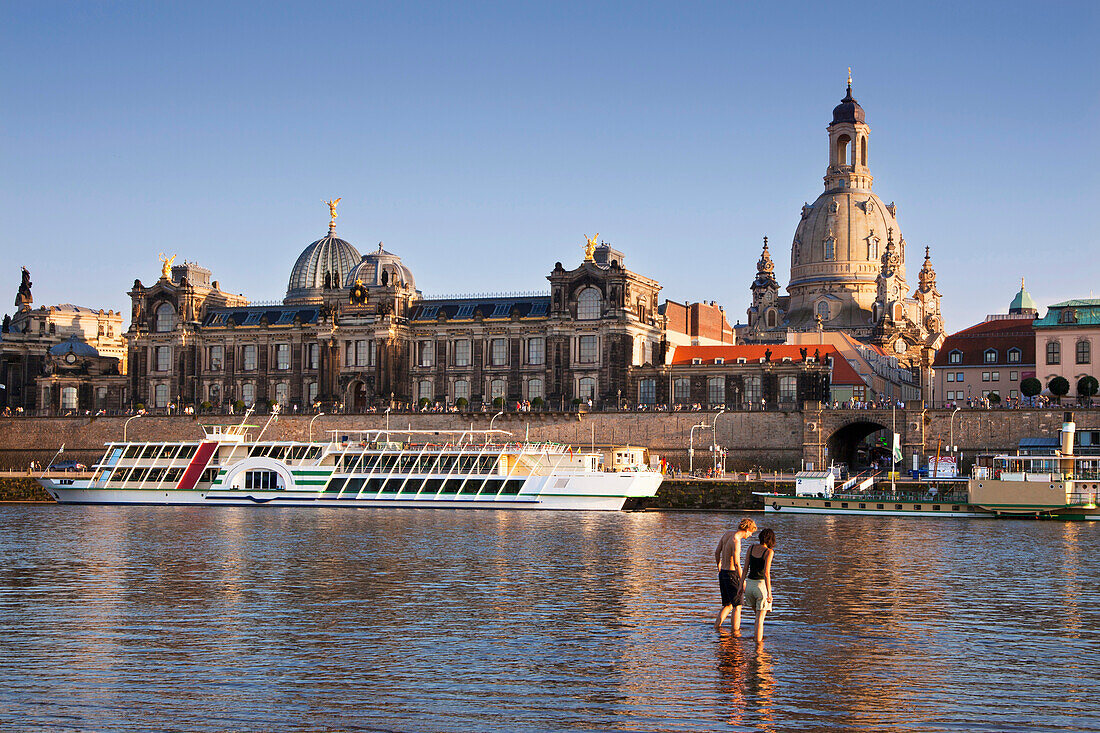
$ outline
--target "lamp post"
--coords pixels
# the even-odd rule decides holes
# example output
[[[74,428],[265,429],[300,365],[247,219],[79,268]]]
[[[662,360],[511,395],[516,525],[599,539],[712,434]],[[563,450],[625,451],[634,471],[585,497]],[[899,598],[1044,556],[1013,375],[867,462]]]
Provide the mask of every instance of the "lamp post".
[[[891,471],[890,475],[891,481],[891,494],[896,493],[896,482],[895,478],[896,470],[896,456],[894,446],[896,439],[896,401],[892,401],[891,405],[892,423],[892,431],[890,444],[891,460]]]
[[[491,434],[493,429],[493,425],[496,419],[504,414],[504,410],[501,410],[492,417],[490,421],[490,426],[489,430]]]
[[[723,406],[712,420],[712,441],[714,452],[714,468],[718,469],[719,449],[716,438],[716,427],[718,418],[727,411]],[[724,474],[724,465],[722,473]]]
[[[124,430],[123,443],[127,442],[127,431],[128,423],[133,420],[141,417],[141,413],[133,415],[124,422]]]
[[[955,445],[953,439],[953,422],[955,415],[959,412],[961,408],[956,407],[952,413],[950,417],[949,424],[949,448],[953,456],[955,452]]]
[[[312,443],[312,430],[314,421],[325,414],[322,412],[320,412],[312,418],[309,423],[309,442]]]
[[[704,429],[708,427],[704,421],[692,426],[689,432],[689,474],[693,473],[693,456],[694,452],[693,445],[693,437],[695,429],[703,428]]]
[[[390,428],[389,418],[392,407],[393,406],[385,408],[387,409],[384,412],[386,420],[386,424],[387,440],[389,440],[389,426]]]

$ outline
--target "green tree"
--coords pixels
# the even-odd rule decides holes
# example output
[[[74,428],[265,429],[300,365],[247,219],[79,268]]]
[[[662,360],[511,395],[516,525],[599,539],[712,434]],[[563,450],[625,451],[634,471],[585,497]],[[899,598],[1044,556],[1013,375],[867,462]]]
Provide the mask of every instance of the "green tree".
[[[988,398],[990,405],[996,405],[1001,402],[1001,398],[998,392],[990,392]]]
[[[1060,400],[1060,398],[1068,394],[1070,387],[1068,380],[1061,376],[1056,376],[1050,380],[1047,386],[1051,393]]]
[[[1042,390],[1042,383],[1036,377],[1029,377],[1020,382],[1020,387],[1022,394],[1028,397],[1034,397],[1040,394]]]
[[[504,397],[498,397],[493,399],[492,403],[494,407],[501,408],[504,404]]]
[[[237,399],[233,404],[234,411],[243,411],[245,408],[245,404],[243,400]]]
[[[431,403],[430,402],[429,398],[425,397],[421,397],[418,403],[421,408],[422,408],[426,406]]]
[[[469,402],[467,398],[463,397],[459,397],[455,402],[456,406],[460,409],[464,409],[468,406]]]
[[[542,407],[544,404],[544,399],[540,397],[536,397],[531,400],[532,406],[537,409]]]
[[[1100,384],[1094,376],[1085,376],[1077,381],[1077,396],[1086,400],[1090,400],[1094,396],[1100,391]]]

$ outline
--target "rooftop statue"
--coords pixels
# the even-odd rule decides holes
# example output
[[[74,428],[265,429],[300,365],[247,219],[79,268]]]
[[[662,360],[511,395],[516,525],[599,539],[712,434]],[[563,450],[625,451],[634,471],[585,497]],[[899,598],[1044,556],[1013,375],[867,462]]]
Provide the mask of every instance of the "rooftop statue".
[[[598,241],[599,233],[597,232],[594,236],[590,238],[584,235],[586,240],[585,261],[593,261],[595,251]]]
[[[33,301],[31,291],[32,284],[28,269],[24,266],[22,269],[22,278],[15,301],[15,306],[19,308],[24,306],[29,307]]]
[[[176,254],[170,257],[166,257],[162,252],[158,256],[162,263],[161,279],[171,280],[171,268],[173,263],[176,258]]]
[[[341,197],[334,200],[322,201],[329,207],[330,213],[330,225],[333,226],[338,215],[336,210],[337,206],[342,199]]]

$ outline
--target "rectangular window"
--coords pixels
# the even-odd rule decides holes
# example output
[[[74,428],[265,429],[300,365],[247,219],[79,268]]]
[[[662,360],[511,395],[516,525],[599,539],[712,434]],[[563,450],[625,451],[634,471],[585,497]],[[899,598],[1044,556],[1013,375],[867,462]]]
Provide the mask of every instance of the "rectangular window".
[[[530,379],[527,383],[527,399],[531,400],[544,397],[543,390],[543,383],[541,379]]]
[[[1076,342],[1076,364],[1091,364],[1091,343],[1088,341],[1083,339]]]
[[[1018,399],[1020,393],[1016,390],[1010,390],[1010,398],[1014,399]]]
[[[501,338],[496,338],[491,340],[491,366],[503,366],[507,364],[507,339]]]
[[[794,402],[797,398],[797,377],[793,376],[782,376],[779,380],[779,402]]]
[[[1046,344],[1047,365],[1055,365],[1060,364],[1060,342],[1056,341],[1051,341]]]
[[[309,344],[306,348],[306,352],[307,356],[306,361],[308,369],[315,370],[319,368],[319,348],[318,344]]]
[[[464,380],[459,380],[454,383],[453,394],[454,400],[464,399],[468,401],[470,392],[469,386],[469,382]]]
[[[638,400],[640,404],[651,405],[656,404],[656,379],[647,378],[639,381],[639,395]]]
[[[471,357],[471,342],[467,339],[462,339],[454,341],[454,366],[469,366]]]
[[[527,348],[528,364],[533,365],[541,365],[545,363],[545,343],[543,337],[536,337],[527,339]]]
[[[1018,349],[1014,348],[1007,351],[1008,362],[1013,363],[1019,363],[1021,360],[1021,356],[1022,352]]]
[[[755,405],[759,404],[762,397],[762,378],[759,376],[746,376],[744,379],[744,401],[749,405]]]
[[[289,344],[275,344],[275,356],[276,368],[279,370],[286,370],[290,368],[290,348]]]
[[[429,340],[419,341],[419,359],[418,364],[422,367],[429,367],[433,365],[433,342]]]
[[[991,374],[991,381],[999,381],[999,371],[993,371]]]
[[[1010,374],[1010,381],[1014,382],[1018,381],[1019,377],[1018,376],[1019,373],[1015,371],[1011,371]]]
[[[257,347],[254,345],[245,345],[242,350],[242,358],[243,370],[248,371],[252,371],[256,370],[257,362]]]
[[[955,374],[952,372],[948,372],[947,375],[947,382],[954,382],[955,380]]]
[[[673,400],[677,403],[688,403],[690,400],[691,385],[690,378],[684,377],[679,377],[674,380],[673,389]]]
[[[162,372],[168,371],[170,367],[171,357],[171,347],[167,346],[157,346],[155,349],[155,362],[154,367],[155,371]]]
[[[964,382],[964,373],[960,372],[956,372],[956,382]]]
[[[597,342],[597,336],[593,335],[586,335],[578,337],[578,363],[589,364],[593,364],[597,362],[598,351]]]
[[[363,340],[355,341],[355,365],[360,366],[368,366],[368,350],[367,341]]]
[[[725,405],[725,377],[709,377],[707,382],[708,396],[708,403],[711,405]]]
[[[224,359],[224,347],[220,345],[210,346],[208,358],[210,371],[220,371],[223,369]]]
[[[982,382],[986,382],[990,381],[990,372],[982,372]]]

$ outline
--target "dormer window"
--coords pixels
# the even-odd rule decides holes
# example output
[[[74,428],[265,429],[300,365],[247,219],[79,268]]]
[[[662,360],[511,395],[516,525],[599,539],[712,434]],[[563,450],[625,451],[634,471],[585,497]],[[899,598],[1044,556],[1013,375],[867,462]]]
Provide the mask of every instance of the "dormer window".
[[[954,350],[949,353],[948,358],[948,364],[962,364],[962,352],[958,350]]]
[[[714,359],[714,364],[717,365],[724,365],[725,363],[725,359],[721,357],[718,357]]]
[[[1010,348],[1007,353],[1007,361],[1010,363],[1019,363],[1022,357],[1022,353],[1020,349],[1016,348]]]
[[[700,365],[703,363],[703,359],[699,357],[693,357],[691,363],[694,365]]]
[[[983,357],[984,363],[993,364],[997,362],[998,354],[997,350],[993,349],[987,349],[984,353]]]
[[[1060,313],[1060,323],[1068,324],[1077,323],[1077,317],[1076,310],[1072,308],[1067,308]]]

